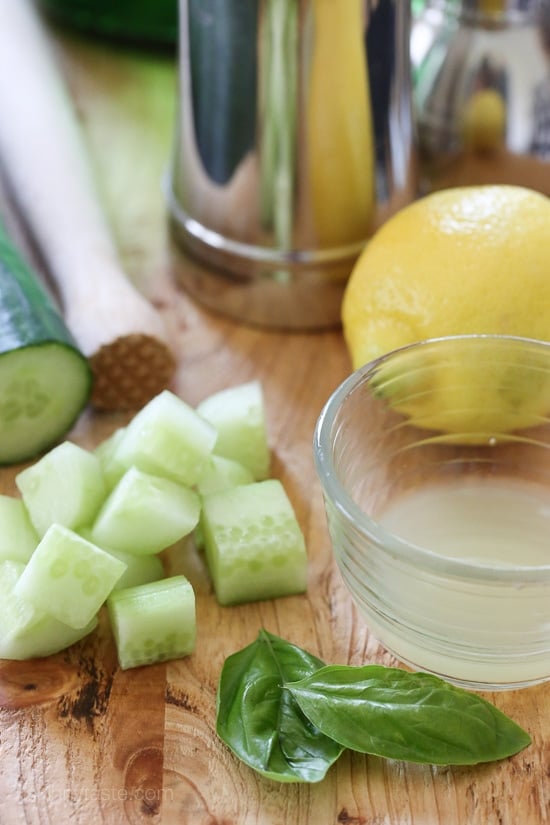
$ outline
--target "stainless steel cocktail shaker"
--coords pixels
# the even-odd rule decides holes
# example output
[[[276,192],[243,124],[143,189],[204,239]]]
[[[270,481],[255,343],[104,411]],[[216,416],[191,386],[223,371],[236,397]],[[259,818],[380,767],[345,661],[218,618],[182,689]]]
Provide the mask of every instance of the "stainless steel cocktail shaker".
[[[185,0],[180,0],[180,67],[177,127],[167,196],[177,250],[177,277],[193,296],[212,309],[250,323],[290,329],[321,328],[339,323],[342,291],[355,260],[374,229],[394,211],[417,195],[409,61],[410,3],[399,0]]]
[[[414,83],[414,101],[423,190],[478,183],[504,183],[524,185],[550,195],[550,0],[427,0],[412,27],[411,48]]]

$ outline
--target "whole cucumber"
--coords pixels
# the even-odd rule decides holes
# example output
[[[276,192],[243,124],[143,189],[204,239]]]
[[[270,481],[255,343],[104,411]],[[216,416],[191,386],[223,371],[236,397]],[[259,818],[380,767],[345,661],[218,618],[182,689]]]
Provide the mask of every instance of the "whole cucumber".
[[[26,262],[4,226],[0,223],[0,464],[11,464],[28,460],[51,446],[67,432],[88,403],[92,386],[92,371],[86,358],[80,351],[65,324],[61,314],[45,287]]]

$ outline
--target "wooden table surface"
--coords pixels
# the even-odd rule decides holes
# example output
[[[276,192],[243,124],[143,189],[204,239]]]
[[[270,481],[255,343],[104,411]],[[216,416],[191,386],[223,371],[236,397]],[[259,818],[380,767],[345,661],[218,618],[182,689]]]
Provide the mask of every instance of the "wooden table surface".
[[[196,651],[184,660],[123,672],[118,668],[111,634],[105,620],[89,640],[48,659],[26,662],[0,662],[0,825],[80,825],[158,823],[169,825],[531,825],[550,822],[550,684],[486,696],[530,732],[534,744],[511,760],[472,768],[436,768],[345,754],[320,784],[282,785],[263,779],[237,761],[215,735],[215,693],[223,658],[253,640],[262,626],[315,653],[329,663],[396,663],[377,643],[351,605],[332,558],[320,490],[314,474],[311,445],[314,423],[324,401],[351,369],[340,331],[315,334],[284,334],[252,329],[214,316],[200,309],[179,289],[173,279],[160,182],[170,149],[176,85],[175,65],[171,57],[142,56],[55,33],[62,61],[85,131],[102,198],[130,277],[165,315],[179,358],[173,389],[191,404],[230,384],[260,378],[265,389],[273,475],[281,479],[293,503],[309,549],[309,581],[307,595],[231,608],[218,607],[199,562],[185,568],[197,589],[198,637]],[[70,437],[89,448],[127,420],[127,415],[86,412]],[[0,491],[14,493],[15,467],[0,472]]]

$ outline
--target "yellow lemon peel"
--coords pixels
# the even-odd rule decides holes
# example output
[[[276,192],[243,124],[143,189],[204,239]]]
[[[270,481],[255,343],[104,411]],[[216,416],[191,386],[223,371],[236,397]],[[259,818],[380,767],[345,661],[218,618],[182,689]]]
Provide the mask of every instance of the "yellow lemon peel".
[[[518,186],[494,185],[448,189],[423,197],[394,215],[373,237],[354,266],[345,293],[342,306],[343,333],[355,369],[394,349],[425,339],[468,334],[499,334],[550,341],[550,200],[539,193]],[[454,363],[447,368],[430,371],[431,391],[407,403],[407,413],[414,416],[420,426],[454,432],[495,429],[502,432],[534,424],[550,409],[550,379],[526,386],[516,363]]]

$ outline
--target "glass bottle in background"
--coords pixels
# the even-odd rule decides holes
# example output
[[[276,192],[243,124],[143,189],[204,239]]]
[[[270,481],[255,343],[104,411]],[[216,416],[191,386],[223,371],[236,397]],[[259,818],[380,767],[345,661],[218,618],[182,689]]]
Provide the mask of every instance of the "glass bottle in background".
[[[423,10],[425,5],[425,0],[411,0],[411,7],[413,18],[420,14]]]
[[[82,32],[97,36],[110,38],[120,42],[128,42],[151,46],[175,48],[177,43],[178,23],[178,0],[39,0],[39,4],[53,20]]]

